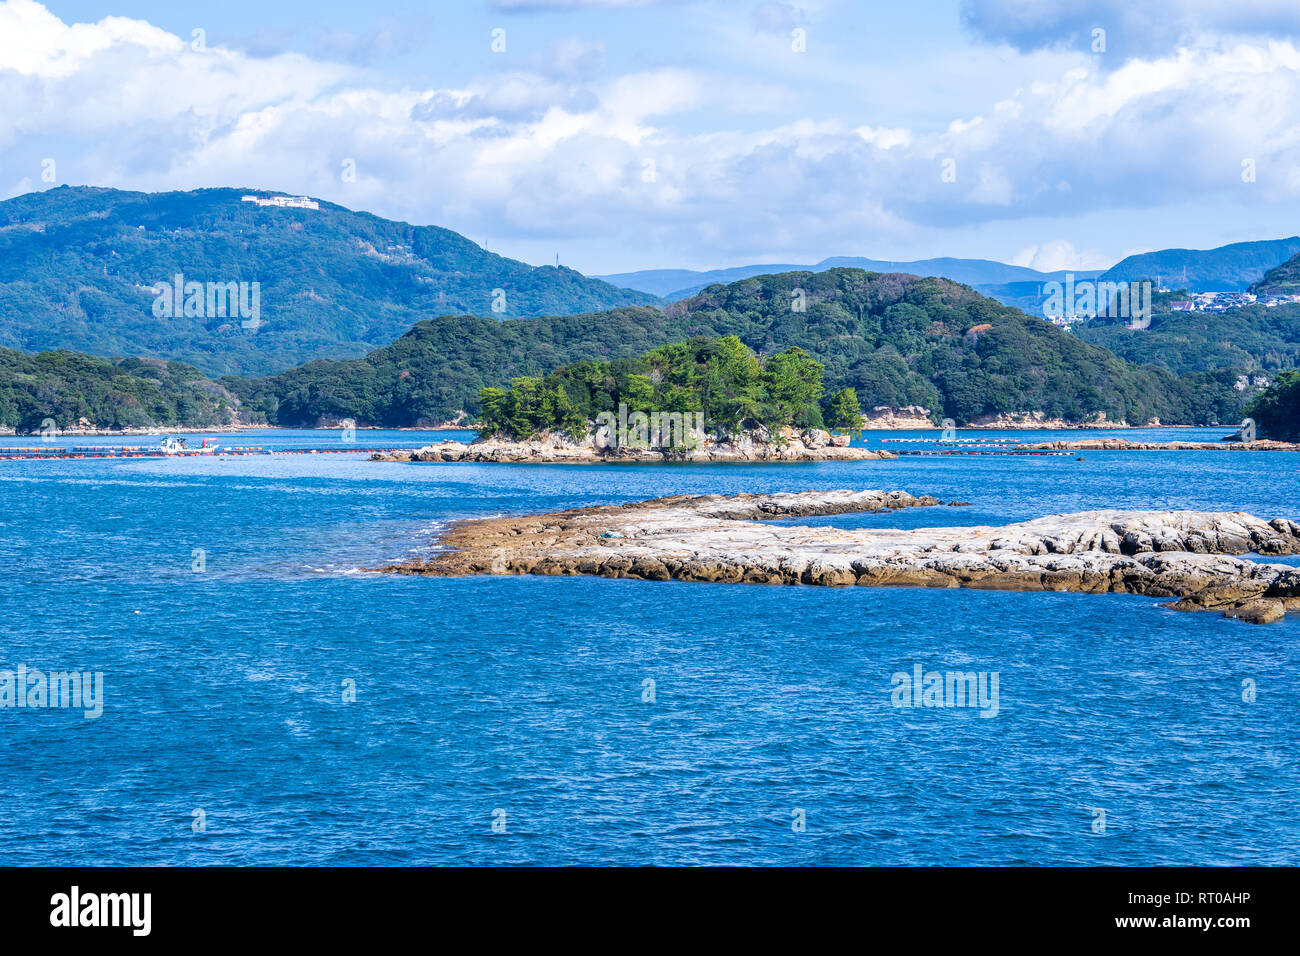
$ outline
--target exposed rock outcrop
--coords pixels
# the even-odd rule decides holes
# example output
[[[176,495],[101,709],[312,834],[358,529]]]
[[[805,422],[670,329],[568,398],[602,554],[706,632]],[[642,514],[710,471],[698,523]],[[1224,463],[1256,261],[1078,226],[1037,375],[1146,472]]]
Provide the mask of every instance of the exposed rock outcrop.
[[[1130,427],[1126,421],[1110,421],[1104,412],[1099,412],[1084,422],[1068,421],[1058,418],[1050,418],[1042,411],[989,414],[975,417],[962,428],[1015,430],[1022,429],[1109,429]]]
[[[931,418],[931,410],[917,405],[909,405],[897,408],[889,406],[877,406],[863,412],[863,428],[867,430],[928,430],[936,427]]]
[[[442,551],[434,558],[378,569],[399,573],[445,575],[519,573],[779,584],[963,587],[990,589],[1135,593],[1175,599],[1175,609],[1220,611],[1249,622],[1267,623],[1300,606],[1300,568],[1236,559],[1237,554],[1283,555],[1300,553],[1300,524],[1281,518],[1269,521],[1244,513],[1098,511],[1050,516],[1005,526],[846,529],[766,524],[765,519],[936,506],[939,501],[898,491],[837,491],[763,495],[676,497],[542,515],[474,520],[455,525],[439,542]]]

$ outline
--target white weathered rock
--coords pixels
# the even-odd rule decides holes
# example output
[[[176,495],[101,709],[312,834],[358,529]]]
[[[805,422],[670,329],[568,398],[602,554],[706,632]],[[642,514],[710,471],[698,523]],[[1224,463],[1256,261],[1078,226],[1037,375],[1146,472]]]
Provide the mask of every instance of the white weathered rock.
[[[1175,608],[1221,610],[1254,622],[1273,620],[1289,609],[1300,609],[1300,568],[1242,560],[1230,554],[1300,554],[1300,526],[1286,519],[1264,520],[1246,513],[1166,512],[1104,510],[1048,516],[1005,526],[843,529],[769,524],[761,520],[937,505],[937,500],[897,491],[836,491],[757,495],[678,497],[537,516],[487,519],[459,524],[443,541],[446,549],[436,560],[395,566],[384,570],[429,574],[502,573],[576,574],[708,581],[836,585],[924,586],[1138,593],[1178,599]]]

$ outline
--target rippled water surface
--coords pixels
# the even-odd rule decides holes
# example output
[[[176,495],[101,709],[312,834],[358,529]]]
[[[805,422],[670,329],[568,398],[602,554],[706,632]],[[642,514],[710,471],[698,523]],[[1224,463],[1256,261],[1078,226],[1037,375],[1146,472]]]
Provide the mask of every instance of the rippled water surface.
[[[971,502],[967,508],[835,517],[834,524],[988,524],[1097,507],[1239,510],[1300,520],[1300,458],[1286,454],[1217,452],[1088,453],[1058,457],[910,457],[894,461],[797,465],[641,466],[505,466],[372,464],[359,455],[0,462],[0,668],[102,671],[106,702],[98,720],[73,710],[0,708],[0,864],[596,863],[1128,864],[1300,862],[1299,617],[1263,627],[1165,609],[1148,597],[942,590],[830,589],[515,577],[419,580],[359,570],[426,551],[447,520],[689,493],[893,487]],[[998,710],[893,707],[891,676],[922,668],[998,673]],[[278,448],[341,447],[338,432],[258,432],[221,442]],[[430,434],[361,431],[355,447],[417,446]],[[1224,430],[1172,431],[1142,437],[1220,437]],[[65,444],[149,443],[148,439],[79,439]]]

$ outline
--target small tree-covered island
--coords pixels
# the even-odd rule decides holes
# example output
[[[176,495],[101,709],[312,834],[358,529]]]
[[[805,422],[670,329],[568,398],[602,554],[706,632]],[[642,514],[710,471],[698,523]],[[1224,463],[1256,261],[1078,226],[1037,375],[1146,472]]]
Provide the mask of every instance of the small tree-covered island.
[[[479,437],[472,443],[446,442],[411,453],[396,453],[385,458],[446,461],[763,460],[879,459],[894,456],[850,446],[851,436],[862,428],[862,413],[855,391],[850,386],[828,394],[823,381],[825,367],[797,346],[761,358],[735,336],[701,337],[665,345],[637,357],[608,361],[586,360],[561,367],[543,377],[517,376],[507,388],[482,388]]]
[[[1247,410],[1256,422],[1261,434],[1286,442],[1300,442],[1300,371],[1290,370],[1281,373],[1269,388],[1257,398]]]

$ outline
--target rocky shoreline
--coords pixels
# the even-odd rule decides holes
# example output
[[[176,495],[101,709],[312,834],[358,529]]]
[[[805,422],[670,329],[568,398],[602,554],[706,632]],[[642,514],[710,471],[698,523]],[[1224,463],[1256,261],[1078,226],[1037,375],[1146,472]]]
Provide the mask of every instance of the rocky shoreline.
[[[962,587],[1004,590],[1139,594],[1171,599],[1175,609],[1216,611],[1253,623],[1269,623],[1300,607],[1300,568],[1240,559],[1239,554],[1286,555],[1300,553],[1300,524],[1280,517],[1269,521],[1244,513],[1124,511],[1107,510],[1049,516],[1004,526],[845,529],[766,524],[769,519],[939,506],[938,499],[896,491],[833,491],[762,495],[682,496],[539,515],[471,520],[455,524],[439,539],[436,557],[371,570],[393,573],[445,576],[486,574],[593,575],[618,578],[772,584]]]
[[[1110,420],[1102,411],[1086,421],[1069,421],[1059,418],[1051,418],[1041,411],[1001,413],[978,416],[960,427],[964,430],[1015,430],[1038,429],[1063,430],[1096,430],[1127,429],[1133,427],[1125,420]],[[1156,420],[1143,427],[1161,427],[1161,423]]]
[[[532,440],[520,441],[489,437],[465,443],[450,440],[425,446],[413,451],[400,450],[372,455],[370,460],[396,462],[457,462],[533,464],[548,463],[566,463],[765,462],[855,461],[894,459],[898,456],[888,452],[849,446],[849,435],[833,435],[821,429],[798,430],[783,427],[770,435],[754,432],[723,441],[708,437],[692,448],[674,449],[607,445],[594,436],[583,442],[574,442],[559,434],[548,434]]]
[[[1041,411],[984,414],[957,426],[964,431],[1049,430],[1086,430],[1097,431],[1139,428],[1194,427],[1199,426],[1165,426],[1157,419],[1143,425],[1132,425],[1124,420],[1110,420],[1103,412],[1083,421],[1073,421],[1052,417]],[[863,430],[929,430],[943,427],[936,424],[940,417],[930,409],[916,405],[898,407],[881,405],[863,411]]]

